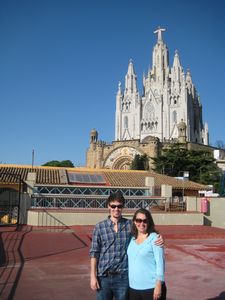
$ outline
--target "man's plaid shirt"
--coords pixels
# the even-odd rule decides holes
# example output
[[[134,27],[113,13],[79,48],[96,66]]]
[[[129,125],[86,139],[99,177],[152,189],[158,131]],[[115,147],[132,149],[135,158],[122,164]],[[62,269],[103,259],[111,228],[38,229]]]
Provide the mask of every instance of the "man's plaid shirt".
[[[96,225],[93,232],[92,241],[90,251],[90,256],[97,258],[98,262],[98,266],[97,271],[99,276],[105,276],[107,271],[117,271],[124,273],[128,271],[127,248],[130,240],[131,234],[131,229],[132,221],[124,218],[121,218],[118,223],[118,232],[116,233],[114,229],[114,225],[110,218],[109,218],[97,224]]]

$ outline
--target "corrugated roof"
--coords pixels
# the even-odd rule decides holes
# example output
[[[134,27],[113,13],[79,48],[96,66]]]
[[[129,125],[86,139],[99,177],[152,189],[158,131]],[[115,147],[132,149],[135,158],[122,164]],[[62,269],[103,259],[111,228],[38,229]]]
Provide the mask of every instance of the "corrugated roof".
[[[36,183],[43,184],[57,184],[57,185],[61,184],[60,181],[60,176],[59,172],[60,168],[44,167],[19,166],[17,165],[0,165],[0,184],[1,182],[8,183],[18,183],[19,181],[19,176],[23,181],[27,181],[27,176],[29,172],[33,172],[36,173]]]
[[[182,189],[197,190],[206,189],[207,187],[203,185],[190,181],[184,181],[168,176],[160,174],[153,172],[145,171],[123,170],[95,169],[77,168],[63,168],[65,170],[70,172],[70,173],[74,172],[87,173],[92,173],[102,174],[106,179],[107,185],[117,187],[145,187],[145,177],[155,177],[155,186],[160,186],[164,184],[170,185],[177,189]],[[35,167],[20,165],[0,165],[0,183],[19,183],[19,176],[23,181],[27,181],[27,176],[29,172],[36,172],[36,184],[49,185],[65,185],[65,180],[60,180],[61,177],[60,172],[62,168],[56,167],[51,167],[35,166]]]
[[[199,190],[204,189],[207,187],[204,185],[200,184],[187,180],[188,181],[176,179],[173,177],[168,176],[160,174],[154,172],[144,171],[116,171],[112,172],[104,171],[104,174],[110,183],[114,186],[137,187],[141,186],[141,187],[145,186],[145,178],[148,177],[154,177],[155,181],[155,186],[161,186],[162,184],[169,185],[173,186],[173,188],[181,189],[185,188],[186,189]]]

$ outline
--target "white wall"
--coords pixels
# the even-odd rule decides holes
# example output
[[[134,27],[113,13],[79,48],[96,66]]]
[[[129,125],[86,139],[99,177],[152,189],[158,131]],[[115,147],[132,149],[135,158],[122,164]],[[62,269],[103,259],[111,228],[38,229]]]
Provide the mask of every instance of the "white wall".
[[[47,209],[49,210],[38,209],[33,210],[31,208],[28,212],[28,225],[35,226],[57,226],[59,227],[77,225],[94,225],[104,219],[109,215],[107,210],[98,211],[92,210],[77,210],[75,209],[68,211],[61,209],[55,210]],[[203,225],[203,214],[197,213],[173,213],[154,213],[152,214],[154,221],[156,225]],[[128,218],[132,218],[135,211],[124,212],[123,216]]]
[[[208,197],[208,212],[204,213],[204,225],[209,225],[214,227],[225,228],[225,198],[219,198],[217,197],[213,198]],[[194,211],[201,212],[201,200],[204,198],[188,197],[187,198],[187,211]]]

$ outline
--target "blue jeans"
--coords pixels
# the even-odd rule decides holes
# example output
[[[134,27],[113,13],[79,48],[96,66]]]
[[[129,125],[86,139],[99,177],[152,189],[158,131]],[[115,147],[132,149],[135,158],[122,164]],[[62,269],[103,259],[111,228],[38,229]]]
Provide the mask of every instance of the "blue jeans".
[[[128,288],[129,290],[128,275],[126,274],[118,274],[116,275],[103,277],[103,276],[98,277],[100,288],[97,292],[97,296],[96,299],[99,300],[114,300],[112,299],[119,300],[127,300],[128,298]]]

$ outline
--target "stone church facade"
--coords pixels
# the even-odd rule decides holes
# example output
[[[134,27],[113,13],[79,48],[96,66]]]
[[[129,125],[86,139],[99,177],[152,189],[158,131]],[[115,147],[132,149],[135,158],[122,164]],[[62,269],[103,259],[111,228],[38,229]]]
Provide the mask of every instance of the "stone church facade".
[[[136,154],[142,155],[147,154],[149,158],[156,157],[164,147],[168,147],[171,143],[178,142],[189,148],[208,148],[209,140],[208,124],[203,124],[202,117],[202,106],[195,87],[192,81],[191,74],[189,70],[185,73],[181,65],[178,52],[176,50],[173,60],[172,68],[169,65],[169,52],[161,34],[166,30],[159,27],[154,33],[157,35],[157,42],[153,49],[152,58],[152,68],[148,70],[147,74],[143,74],[143,90],[142,94],[139,93],[137,85],[137,77],[132,60],[130,60],[125,78],[124,90],[119,82],[116,98],[115,129],[115,139],[110,145],[98,140],[98,133],[94,128],[90,134],[90,145],[87,151],[86,166],[92,168],[129,169],[131,162]]]

